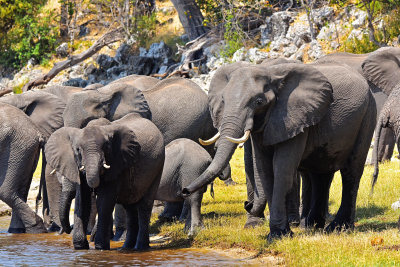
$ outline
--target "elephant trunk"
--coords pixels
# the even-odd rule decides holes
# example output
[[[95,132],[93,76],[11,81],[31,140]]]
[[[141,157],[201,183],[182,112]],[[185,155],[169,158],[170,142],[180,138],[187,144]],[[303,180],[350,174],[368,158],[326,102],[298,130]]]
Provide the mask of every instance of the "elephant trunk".
[[[375,135],[375,145],[374,143],[375,148],[374,150],[375,156],[374,154],[372,158],[373,158],[374,170],[371,186],[370,196],[372,196],[374,188],[375,185],[378,177],[379,171],[378,152],[378,147],[383,126],[381,119],[380,120],[377,127]]]
[[[62,190],[60,197],[60,214],[59,214],[61,226],[62,226],[62,231],[66,232],[68,235],[71,231],[71,228],[69,218],[70,209],[72,201],[73,200],[75,196],[76,190],[75,184],[73,183],[67,179],[63,178],[64,179],[63,183]]]
[[[193,182],[182,190],[182,195],[186,197],[193,193],[202,188],[213,181],[224,169],[228,164],[236,148],[237,144],[230,142],[225,136],[242,136],[243,132],[237,125],[237,123],[228,123],[221,131],[221,137],[219,141],[217,150],[213,160],[207,169]]]
[[[102,167],[100,163],[101,163],[100,157],[98,152],[93,152],[95,153],[88,153],[87,157],[86,167],[85,165],[87,184],[92,188],[96,188],[99,186],[100,182],[100,170]]]

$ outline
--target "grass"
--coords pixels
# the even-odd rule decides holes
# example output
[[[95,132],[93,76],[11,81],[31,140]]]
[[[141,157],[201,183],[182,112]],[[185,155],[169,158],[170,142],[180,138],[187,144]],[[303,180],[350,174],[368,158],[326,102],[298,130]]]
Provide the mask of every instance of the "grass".
[[[152,230],[171,237],[173,241],[166,247],[215,247],[223,249],[230,248],[243,248],[247,250],[257,252],[261,251],[265,254],[278,255],[283,258],[285,264],[299,266],[339,266],[390,265],[400,265],[400,253],[396,250],[400,249],[400,235],[397,229],[397,223],[399,212],[391,210],[390,205],[400,197],[400,171],[398,163],[394,162],[385,163],[380,166],[380,173],[373,197],[369,199],[370,181],[373,170],[373,166],[366,166],[361,182],[357,201],[356,226],[354,232],[345,232],[327,235],[317,231],[305,230],[299,227],[291,227],[295,234],[293,238],[284,238],[271,244],[266,241],[266,237],[269,232],[268,221],[262,226],[252,229],[242,229],[247,217],[242,203],[246,200],[246,190],[242,148],[238,149],[231,161],[233,169],[232,177],[239,184],[227,187],[221,181],[217,181],[214,187],[216,199],[212,199],[208,192],[204,194],[202,210],[205,228],[193,238],[188,238],[183,231],[184,224],[176,222],[158,226],[154,223],[157,218],[153,218]],[[330,212],[335,214],[339,207],[341,198],[341,175],[337,173],[332,184],[330,196]],[[374,246],[370,243],[376,240],[380,240],[381,244]],[[268,215],[268,209],[264,214]]]

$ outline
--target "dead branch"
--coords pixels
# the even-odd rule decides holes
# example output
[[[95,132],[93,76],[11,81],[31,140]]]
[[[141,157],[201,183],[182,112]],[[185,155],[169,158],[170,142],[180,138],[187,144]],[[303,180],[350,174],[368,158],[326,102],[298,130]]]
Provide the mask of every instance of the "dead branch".
[[[41,85],[46,84],[52,79],[60,72],[63,70],[73,66],[83,61],[92,56],[102,49],[103,47],[115,42],[122,40],[124,37],[124,32],[122,27],[121,27],[106,33],[100,38],[88,49],[80,54],[76,55],[69,56],[67,60],[55,63],[52,69],[46,74],[40,77],[25,84],[23,88],[23,92],[30,90],[35,87]]]
[[[0,91],[0,97],[2,97],[2,96],[12,92],[12,90],[10,89],[7,89]]]

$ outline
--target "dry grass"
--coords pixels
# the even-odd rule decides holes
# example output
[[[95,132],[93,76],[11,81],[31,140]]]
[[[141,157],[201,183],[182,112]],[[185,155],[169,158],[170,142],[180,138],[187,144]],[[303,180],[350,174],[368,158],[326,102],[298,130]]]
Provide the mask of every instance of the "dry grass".
[[[243,203],[246,199],[246,190],[243,160],[243,150],[238,149],[231,162],[233,167],[233,178],[239,184],[227,187],[219,180],[215,186],[215,199],[210,198],[209,193],[205,193],[202,208],[205,228],[193,238],[188,238],[183,232],[183,223],[172,223],[161,226],[153,224],[152,229],[162,235],[169,235],[173,241],[167,247],[182,247],[186,246],[228,248],[244,248],[250,251],[262,251],[266,254],[278,255],[284,259],[285,264],[297,266],[331,266],[400,265],[400,237],[397,227],[399,212],[391,210],[390,205],[400,197],[398,190],[400,186],[400,172],[398,163],[394,162],[387,163],[380,165],[380,173],[373,197],[369,199],[370,185],[370,180],[373,170],[372,166],[366,166],[361,182],[357,201],[356,226],[354,231],[328,235],[315,231],[305,230],[299,227],[291,228],[295,233],[294,238],[284,238],[271,244],[266,241],[266,236],[269,232],[268,223],[254,229],[242,229],[246,219]],[[330,201],[330,212],[335,214],[339,207],[341,198],[341,179],[337,173],[331,187]],[[375,241],[376,245],[372,245]]]

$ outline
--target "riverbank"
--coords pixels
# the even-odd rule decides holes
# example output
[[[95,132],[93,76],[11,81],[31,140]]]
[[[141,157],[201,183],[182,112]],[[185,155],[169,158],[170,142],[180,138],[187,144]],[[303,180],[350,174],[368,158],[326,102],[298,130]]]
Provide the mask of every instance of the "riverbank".
[[[152,246],[157,249],[196,248],[206,248],[231,258],[235,258],[239,264],[252,265],[277,265],[300,266],[312,266],[316,264],[321,266],[400,265],[400,235],[397,229],[397,223],[399,212],[391,209],[391,204],[400,198],[400,169],[397,161],[381,164],[378,181],[372,198],[369,197],[370,187],[370,181],[373,170],[373,166],[366,166],[361,182],[357,201],[356,226],[354,231],[327,235],[315,230],[305,230],[299,227],[292,227],[294,238],[284,238],[271,244],[267,242],[266,237],[269,231],[268,221],[262,226],[252,229],[243,229],[246,219],[246,214],[242,204],[246,199],[246,189],[243,156],[243,149],[238,149],[231,160],[232,176],[237,185],[227,186],[217,180],[214,186],[215,198],[213,199],[208,192],[204,194],[202,209],[204,224],[204,229],[195,236],[190,238],[183,232],[184,223],[177,222],[158,225],[156,213],[152,216],[151,232],[154,236]],[[329,204],[330,213],[335,214],[339,208],[341,197],[341,183],[340,174],[336,173],[331,189]],[[35,173],[29,196],[29,204],[34,209],[40,175],[40,164]],[[121,247],[123,243],[114,243],[113,247]],[[0,209],[0,214],[9,208]],[[264,213],[268,216],[268,208]],[[160,237],[164,238],[161,243]]]

